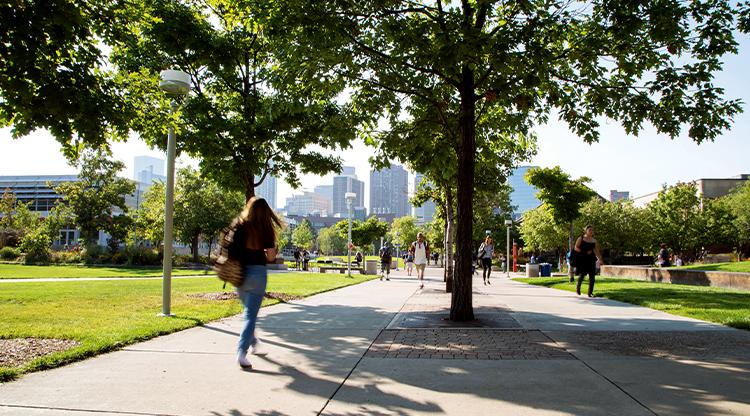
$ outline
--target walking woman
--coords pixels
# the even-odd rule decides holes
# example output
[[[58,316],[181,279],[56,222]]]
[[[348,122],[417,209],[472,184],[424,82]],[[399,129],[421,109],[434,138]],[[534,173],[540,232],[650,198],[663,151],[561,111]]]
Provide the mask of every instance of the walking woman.
[[[595,278],[597,266],[596,263],[598,258],[601,265],[605,265],[599,250],[598,244],[594,236],[594,230],[591,225],[587,225],[584,229],[583,235],[577,239],[574,249],[577,252],[576,269],[579,275],[576,291],[579,296],[581,293],[581,287],[585,274],[589,276],[588,296],[593,298],[593,291],[595,283]]]
[[[243,267],[244,277],[242,285],[237,288],[238,295],[244,306],[245,323],[240,335],[238,347],[237,362],[242,368],[252,368],[251,364],[247,357],[248,349],[254,355],[264,355],[259,346],[259,341],[255,336],[255,329],[258,313],[266,291],[267,281],[267,275],[266,264],[275,260],[277,253],[277,229],[283,228],[283,224],[263,198],[252,197],[247,203],[237,220],[239,224],[235,233],[232,256],[240,260]]]
[[[494,256],[494,241],[491,236],[487,235],[484,242],[480,246],[478,252],[478,257],[481,261],[483,272],[483,281],[485,285],[490,285],[490,276],[492,263],[492,259]]]

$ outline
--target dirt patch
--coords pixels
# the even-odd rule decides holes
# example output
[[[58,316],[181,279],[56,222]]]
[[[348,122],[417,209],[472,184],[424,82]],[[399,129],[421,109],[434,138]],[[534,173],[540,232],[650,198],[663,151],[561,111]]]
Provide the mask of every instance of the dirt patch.
[[[191,297],[209,300],[214,300],[221,301],[238,299],[238,296],[236,292],[213,292],[211,293],[206,293],[192,294],[187,296]],[[278,292],[268,292],[265,294],[265,298],[274,299],[278,300],[282,302],[287,302],[295,300],[302,299],[302,297],[287,294]]]
[[[63,351],[81,345],[78,341],[71,340],[57,339],[19,338],[13,339],[0,339],[0,366],[9,367],[18,367],[43,356],[57,352]]]

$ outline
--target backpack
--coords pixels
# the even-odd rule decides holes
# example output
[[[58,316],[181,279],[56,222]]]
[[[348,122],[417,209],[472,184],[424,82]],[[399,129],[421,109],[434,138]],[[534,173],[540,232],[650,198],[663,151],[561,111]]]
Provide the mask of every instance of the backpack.
[[[233,248],[236,243],[234,239],[236,233],[240,226],[239,221],[234,221],[231,225],[223,229],[220,233],[218,241],[217,253],[217,257],[214,263],[213,268],[216,272],[219,279],[225,282],[224,288],[227,282],[236,287],[242,285],[244,278],[242,265],[240,261],[233,256]]]

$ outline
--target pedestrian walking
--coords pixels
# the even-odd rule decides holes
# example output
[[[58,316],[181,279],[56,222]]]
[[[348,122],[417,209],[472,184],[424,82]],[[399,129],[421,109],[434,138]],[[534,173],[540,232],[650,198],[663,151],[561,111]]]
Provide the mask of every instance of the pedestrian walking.
[[[589,279],[588,294],[589,297],[593,297],[593,293],[595,282],[596,269],[598,259],[600,266],[605,264],[600,253],[598,243],[594,236],[594,230],[591,225],[587,225],[584,229],[582,236],[578,237],[574,247],[575,253],[575,267],[579,277],[576,289],[577,294],[581,295],[581,286],[584,278],[587,274]]]
[[[263,198],[252,197],[246,204],[237,220],[239,224],[234,235],[234,241],[230,249],[232,257],[238,259],[242,265],[244,278],[242,283],[237,289],[238,296],[244,307],[245,322],[240,334],[237,352],[237,363],[244,368],[252,368],[251,362],[247,358],[248,351],[256,355],[263,355],[259,340],[255,335],[257,316],[266,291],[267,283],[267,273],[266,264],[275,260],[277,253],[277,245],[278,237],[275,231],[284,227],[281,221]]]
[[[301,254],[299,249],[298,248],[294,251],[293,255],[295,260],[295,267],[297,270],[301,270],[300,264],[301,262]]]
[[[389,242],[386,241],[379,251],[379,255],[381,266],[381,273],[380,278],[381,282],[385,277],[385,280],[390,280],[389,277],[392,259],[392,248]]]
[[[413,242],[410,247],[410,250],[413,254],[415,267],[416,267],[417,275],[420,285],[420,289],[424,287],[424,276],[425,270],[428,260],[430,257],[429,246],[424,237],[423,233],[419,232],[417,235],[417,241]]]
[[[660,243],[660,249],[657,258],[657,265],[660,267],[668,267],[671,265],[670,260],[671,257],[667,248],[666,244],[662,243],[661,245]]]
[[[487,235],[484,241],[480,246],[477,252],[477,255],[481,262],[482,267],[483,271],[483,281],[484,285],[490,285],[490,276],[491,272],[492,260],[495,254],[494,251],[494,242],[493,238],[489,235]]]
[[[405,264],[408,277],[409,276],[411,276],[413,271],[414,265],[414,254],[411,250],[408,250],[405,256]]]

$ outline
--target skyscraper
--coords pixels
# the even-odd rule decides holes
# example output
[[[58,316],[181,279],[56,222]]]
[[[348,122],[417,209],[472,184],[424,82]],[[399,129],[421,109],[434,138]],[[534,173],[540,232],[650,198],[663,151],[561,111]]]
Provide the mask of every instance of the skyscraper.
[[[255,189],[256,195],[262,198],[264,198],[271,208],[275,210],[277,207],[276,201],[277,191],[277,178],[269,174],[267,174],[263,182]],[[256,183],[261,178],[257,175],[255,179]]]
[[[319,185],[314,187],[314,193],[318,194],[331,200],[333,199],[333,185]]]
[[[288,215],[298,215],[302,216],[327,214],[331,209],[331,199],[313,192],[305,192],[301,195],[294,195],[286,200],[286,206],[285,210]]]
[[[133,179],[139,183],[140,183],[144,192],[154,181],[159,180],[166,182],[164,163],[163,159],[147,156],[136,156],[134,159],[134,175]]]
[[[364,182],[357,179],[355,172],[354,167],[344,167],[342,174],[338,175],[333,178],[332,193],[332,207],[333,215],[345,216],[348,214],[345,196],[348,191],[357,194],[352,208],[357,208],[364,207]]]
[[[526,182],[524,177],[527,171],[536,166],[522,166],[515,169],[509,179],[508,183],[512,187],[511,198],[511,205],[515,207],[513,216],[518,217],[522,215],[526,212],[539,206],[541,203],[535,196],[537,189]]]
[[[431,199],[423,203],[421,207],[414,207],[414,215],[416,218],[417,223],[421,224],[432,221],[435,214],[436,208],[435,202]],[[415,173],[415,179],[414,190],[416,194],[420,184],[424,178],[424,175],[420,173]]]
[[[392,164],[389,168],[370,172],[370,210],[371,214],[393,214],[397,217],[405,216],[410,214],[410,208],[408,198],[408,172],[400,165],[396,165]]]

